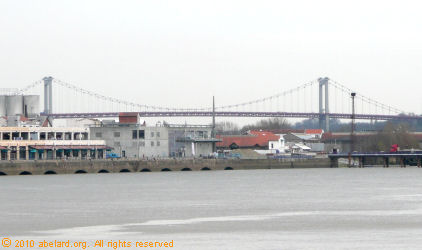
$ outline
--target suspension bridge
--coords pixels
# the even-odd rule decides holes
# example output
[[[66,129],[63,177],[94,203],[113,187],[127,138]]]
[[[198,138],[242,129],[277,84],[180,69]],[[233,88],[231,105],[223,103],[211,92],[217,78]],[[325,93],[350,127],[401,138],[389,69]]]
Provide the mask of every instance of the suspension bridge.
[[[156,106],[136,103],[104,95],[52,77],[46,77],[12,93],[15,95],[30,94],[38,94],[44,99],[44,109],[41,115],[50,117],[54,119],[75,118],[95,118],[118,117],[119,112],[139,112],[141,117],[274,117],[318,119],[322,128],[329,132],[329,119],[353,119],[376,120],[413,120],[422,119],[422,116],[406,114],[406,112],[386,104],[381,103],[357,92],[354,108],[355,112],[352,116],[351,93],[356,93],[349,88],[327,77],[317,79],[288,90],[266,97],[240,103],[220,106],[216,106],[192,108],[179,108]],[[71,102],[75,105],[66,105]]]

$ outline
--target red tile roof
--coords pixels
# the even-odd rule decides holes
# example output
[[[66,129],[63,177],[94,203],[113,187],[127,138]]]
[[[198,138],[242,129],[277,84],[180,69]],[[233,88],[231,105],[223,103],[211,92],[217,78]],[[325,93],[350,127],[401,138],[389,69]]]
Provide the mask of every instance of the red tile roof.
[[[22,115],[20,117],[20,121],[24,121],[22,122],[27,121],[30,120],[26,117]]]
[[[275,134],[281,134],[298,133],[303,133],[306,131],[303,129],[271,129],[266,131],[271,132]]]
[[[322,134],[323,132],[323,130],[321,129],[305,129],[305,134]]]
[[[270,132],[266,131],[250,131],[248,135],[230,136],[217,135],[216,137],[222,140],[221,142],[217,142],[216,145],[218,147],[222,147],[227,148],[231,146],[229,145],[235,144],[240,147],[255,147],[257,144],[259,147],[263,147],[267,146],[269,141],[276,141],[280,139],[280,137]]]

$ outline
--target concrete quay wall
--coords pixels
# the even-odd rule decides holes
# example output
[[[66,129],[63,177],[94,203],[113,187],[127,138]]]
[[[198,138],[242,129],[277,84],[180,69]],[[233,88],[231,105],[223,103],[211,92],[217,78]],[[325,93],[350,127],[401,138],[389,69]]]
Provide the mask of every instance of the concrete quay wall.
[[[142,160],[75,160],[65,161],[61,160],[35,161],[14,161],[0,162],[0,175],[23,175],[64,174],[87,173],[107,173],[130,172],[147,172],[170,171],[189,171],[212,170],[236,170],[259,169],[276,169],[299,168],[329,168],[331,163],[329,159],[296,159],[292,160],[280,159],[235,159],[231,160],[215,159],[169,159],[165,160],[148,161]]]

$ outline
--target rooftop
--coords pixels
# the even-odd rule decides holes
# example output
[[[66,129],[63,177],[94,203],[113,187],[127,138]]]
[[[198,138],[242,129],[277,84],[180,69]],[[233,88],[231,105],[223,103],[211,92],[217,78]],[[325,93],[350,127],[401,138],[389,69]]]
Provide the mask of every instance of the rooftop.
[[[223,147],[227,148],[231,146],[233,144],[235,144],[240,147],[252,147],[256,146],[263,147],[267,146],[269,141],[276,141],[280,139],[280,136],[274,134],[274,133],[266,131],[249,131],[249,135],[237,135],[233,136],[227,135],[217,135],[216,137],[222,140],[223,141],[216,143],[217,147]]]

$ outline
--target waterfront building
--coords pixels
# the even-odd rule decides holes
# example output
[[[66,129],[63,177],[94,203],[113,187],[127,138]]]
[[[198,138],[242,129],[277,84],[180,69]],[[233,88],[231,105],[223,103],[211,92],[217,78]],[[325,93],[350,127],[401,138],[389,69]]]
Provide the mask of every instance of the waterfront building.
[[[210,156],[213,152],[213,145],[221,141],[221,139],[215,138],[212,137],[212,126],[208,125],[199,125],[177,124],[165,124],[166,129],[167,127],[169,138],[169,152],[171,157],[201,157]]]
[[[90,159],[105,158],[105,151],[109,149],[103,140],[89,140],[89,128],[72,128],[50,127],[0,127],[0,142],[1,160],[36,160],[41,159],[45,160],[50,159]]]
[[[211,137],[212,127],[199,125],[175,125],[159,122],[152,126],[147,126],[145,122],[141,121],[138,113],[120,113],[118,122],[114,121],[103,121],[100,125],[90,126],[90,132],[91,138],[105,140],[108,147],[113,147],[113,153],[124,158],[138,158],[143,159],[175,157],[197,157],[210,155],[212,152],[212,144],[219,140]]]

